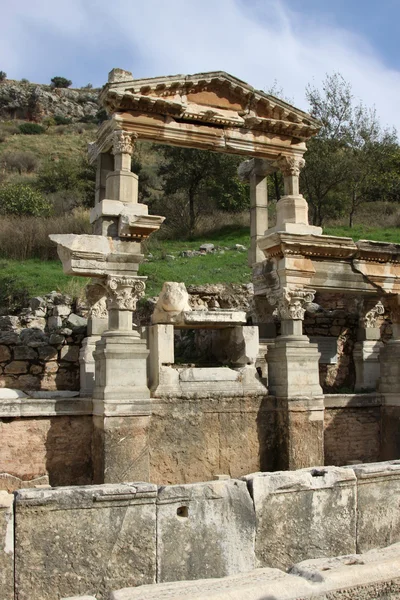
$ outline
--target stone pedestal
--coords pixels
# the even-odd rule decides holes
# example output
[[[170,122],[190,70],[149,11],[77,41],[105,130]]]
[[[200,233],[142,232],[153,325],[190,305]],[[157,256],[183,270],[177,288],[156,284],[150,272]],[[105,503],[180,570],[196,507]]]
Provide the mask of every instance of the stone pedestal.
[[[324,410],[324,403],[321,388],[319,382],[318,361],[320,355],[315,344],[311,344],[306,336],[278,337],[274,344],[268,346],[268,350],[266,358],[268,367],[268,385],[270,394],[276,395],[277,409],[277,433],[278,445],[277,454],[278,460],[277,469],[291,470],[324,464],[323,430]]]
[[[319,380],[319,372],[318,363],[320,354],[316,344],[311,344],[307,336],[278,336],[274,344],[268,345],[267,359],[268,369],[269,392],[277,397],[284,398],[311,397],[323,395]]]
[[[323,228],[309,225],[308,214],[308,204],[304,197],[300,194],[299,187],[299,179],[300,171],[303,167],[305,162],[301,155],[291,155],[287,156],[283,156],[276,162],[282,172],[284,180],[284,195],[277,203],[277,215],[276,226],[268,231],[282,231],[290,233],[299,233],[321,235]]]
[[[277,312],[281,319],[281,335],[277,337],[274,343],[269,345],[266,357],[268,369],[268,392],[276,397],[277,411],[277,452],[279,469],[295,469],[324,464],[323,429],[324,407],[322,392],[319,382],[319,370],[318,363],[320,355],[316,344],[311,344],[307,336],[302,335],[302,322],[305,312],[304,306],[314,299],[314,291],[284,288],[279,295],[271,298],[273,304],[277,304]]]

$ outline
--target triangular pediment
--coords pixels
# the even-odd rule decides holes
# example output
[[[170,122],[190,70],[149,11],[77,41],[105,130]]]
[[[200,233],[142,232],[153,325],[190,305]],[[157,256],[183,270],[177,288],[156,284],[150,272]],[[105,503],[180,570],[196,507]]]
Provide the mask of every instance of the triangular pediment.
[[[151,114],[166,115],[183,121],[228,127],[238,127],[250,130],[261,130],[305,140],[316,134],[320,126],[318,122],[308,114],[273,96],[269,95],[222,71],[141,79],[134,79],[127,71],[113,70],[110,74],[109,81],[102,91],[101,100],[110,113],[132,111]]]

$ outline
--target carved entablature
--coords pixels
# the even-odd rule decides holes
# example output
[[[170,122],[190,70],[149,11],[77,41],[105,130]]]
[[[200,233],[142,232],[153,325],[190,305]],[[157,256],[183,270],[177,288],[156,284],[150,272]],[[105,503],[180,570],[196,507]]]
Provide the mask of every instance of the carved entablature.
[[[137,301],[144,295],[145,289],[145,285],[144,278],[123,276],[119,277],[111,275],[107,277],[106,285],[107,295],[107,310],[134,311],[136,308]]]
[[[274,312],[281,320],[303,320],[306,310],[306,306],[314,301],[315,290],[309,290],[298,288],[291,288],[285,287],[272,294],[266,296],[268,300],[274,307],[276,304],[276,308]]]
[[[108,82],[101,92],[100,101],[111,116],[100,128],[97,139],[98,152],[108,152],[112,143],[112,130],[121,129],[128,132],[137,132],[139,138],[183,146],[201,148],[228,153],[245,154],[276,161],[281,155],[302,154],[306,151],[305,142],[319,131],[320,123],[310,115],[273,96],[267,94],[224,72],[211,72],[184,76],[180,75],[141,79],[135,79],[127,72],[114,69]]]

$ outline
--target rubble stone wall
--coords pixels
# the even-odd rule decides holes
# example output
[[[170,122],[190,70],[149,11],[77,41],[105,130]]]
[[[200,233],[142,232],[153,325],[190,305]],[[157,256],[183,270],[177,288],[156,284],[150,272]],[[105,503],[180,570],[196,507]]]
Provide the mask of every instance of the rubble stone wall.
[[[15,533],[0,528],[0,550],[4,545],[4,537],[8,535],[8,549],[12,551],[5,557],[7,585],[12,587],[14,546],[17,599],[40,598],[52,600],[56,589],[59,598],[91,593],[99,600],[105,600],[112,589],[158,582],[228,576],[262,567],[289,569],[298,561],[329,558],[333,555],[350,555],[400,542],[400,510],[398,502],[400,471],[399,460],[351,467],[327,467],[275,473],[254,473],[242,478],[166,487],[142,483],[22,490],[16,493],[14,504]]]
[[[85,317],[85,309],[74,304],[70,297],[54,292],[45,296],[31,299],[29,308],[24,309],[18,316],[0,316],[0,386],[26,391],[33,390],[79,390],[79,355],[81,343],[86,334],[87,319]]]

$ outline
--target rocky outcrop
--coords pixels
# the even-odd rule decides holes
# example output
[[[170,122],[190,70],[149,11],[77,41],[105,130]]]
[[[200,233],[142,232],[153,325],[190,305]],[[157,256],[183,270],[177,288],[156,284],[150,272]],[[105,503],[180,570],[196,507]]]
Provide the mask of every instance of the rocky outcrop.
[[[51,86],[7,80],[8,81],[0,83],[0,119],[21,119],[39,122],[45,118],[58,116],[78,121],[85,117],[94,117],[99,109],[97,89],[82,89],[52,88]]]

